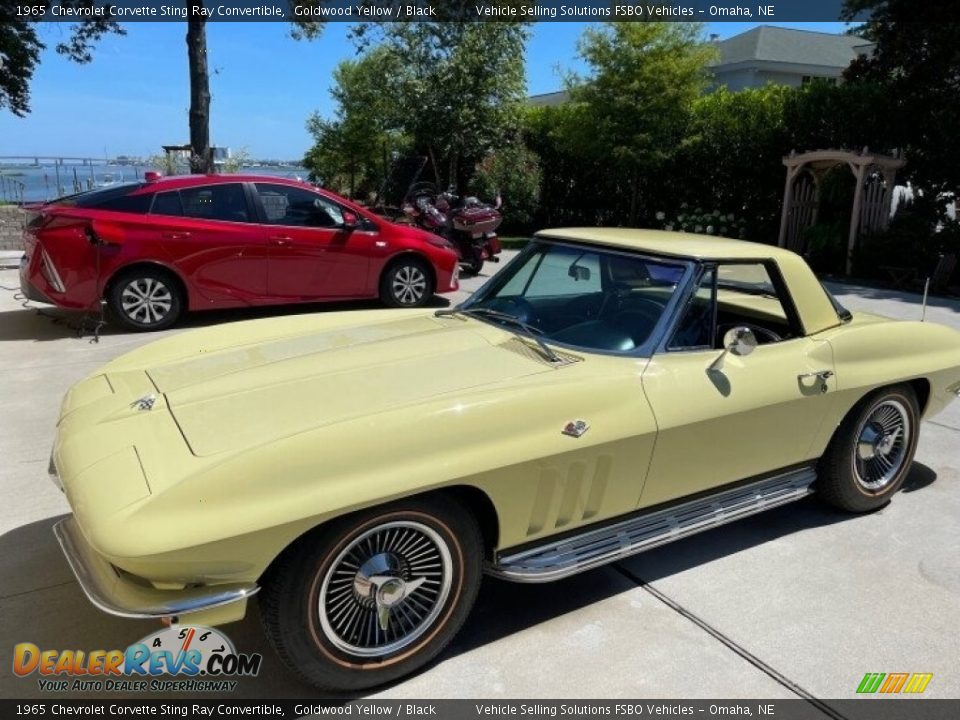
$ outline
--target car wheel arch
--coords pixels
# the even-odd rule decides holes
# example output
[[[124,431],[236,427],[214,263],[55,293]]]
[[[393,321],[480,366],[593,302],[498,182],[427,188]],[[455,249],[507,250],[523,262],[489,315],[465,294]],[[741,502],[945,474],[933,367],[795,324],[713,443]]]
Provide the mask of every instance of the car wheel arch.
[[[385,507],[408,500],[415,500],[438,496],[443,496],[456,502],[475,517],[481,531],[485,558],[491,559],[499,543],[499,515],[493,501],[485,491],[475,485],[451,485],[427,491],[394,498],[387,502],[368,505],[354,509],[346,513],[334,515],[302,532],[290,540],[273,558],[257,579],[258,586],[268,582],[271,571],[281,560],[284,556],[302,542],[309,541],[310,537],[321,531],[329,524],[354,514],[365,512],[380,507]]]
[[[387,259],[383,266],[377,279],[378,288],[387,272],[398,263],[408,259],[414,258],[422,262],[430,274],[430,278],[434,287],[436,287],[437,281],[437,274],[434,265],[427,256],[415,250],[410,249],[399,252]]]
[[[162,262],[150,260],[138,260],[116,268],[102,286],[101,297],[107,299],[112,288],[119,279],[140,268],[159,270],[167,274],[175,281],[182,296],[185,308],[189,309],[190,301],[190,294],[187,284],[180,274],[172,267]]]

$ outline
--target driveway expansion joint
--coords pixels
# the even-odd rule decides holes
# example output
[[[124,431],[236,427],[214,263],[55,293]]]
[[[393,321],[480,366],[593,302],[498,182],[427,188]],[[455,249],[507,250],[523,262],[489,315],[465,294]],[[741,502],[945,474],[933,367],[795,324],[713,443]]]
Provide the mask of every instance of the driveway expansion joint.
[[[849,720],[846,716],[836,711],[826,703],[818,699],[797,683],[791,680],[728,636],[691,611],[685,608],[642,578],[620,564],[615,564],[610,567],[619,573],[675,612],[696,625],[752,665],[789,691],[807,701],[826,716],[838,720]]]

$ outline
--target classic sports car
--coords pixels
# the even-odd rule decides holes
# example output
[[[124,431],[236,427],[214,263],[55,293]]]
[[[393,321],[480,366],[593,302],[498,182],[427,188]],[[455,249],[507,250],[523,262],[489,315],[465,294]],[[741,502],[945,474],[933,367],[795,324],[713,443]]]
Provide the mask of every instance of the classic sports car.
[[[240,619],[257,591],[265,631],[289,669],[317,686],[353,691],[396,679],[435,657],[465,621],[484,573],[525,583],[554,580],[817,492],[827,503],[852,512],[872,511],[891,500],[911,466],[921,418],[939,412],[960,389],[960,333],[942,326],[847,312],[830,296],[800,257],[785,250],[740,241],[626,229],[567,229],[542,232],[465,304],[451,309],[331,313],[250,321],[179,334],[118,358],[72,388],[64,401],[51,466],[75,513],[54,530],[89,600],[108,613],[211,625]]]
[[[393,223],[335,194],[296,180],[258,175],[203,175],[160,178],[158,173],[147,173],[146,181],[117,184],[65,197],[31,209],[31,218],[24,229],[20,279],[22,292],[27,298],[74,310],[99,311],[104,302],[118,323],[131,330],[159,330],[172,326],[187,311],[379,297],[388,306],[411,308],[425,305],[434,293],[458,290],[458,255],[449,241],[415,227]]]

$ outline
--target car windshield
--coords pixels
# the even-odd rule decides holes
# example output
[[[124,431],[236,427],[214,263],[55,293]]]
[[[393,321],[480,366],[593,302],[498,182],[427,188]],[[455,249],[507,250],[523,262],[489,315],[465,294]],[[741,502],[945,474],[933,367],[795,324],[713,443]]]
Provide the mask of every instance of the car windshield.
[[[497,315],[509,315],[520,323],[519,327],[536,335],[539,342],[554,342],[588,350],[615,352],[629,352],[645,344],[663,315],[686,269],[685,264],[601,248],[534,241],[523,253],[463,306],[463,310],[487,322],[509,324],[514,331],[519,326]]]

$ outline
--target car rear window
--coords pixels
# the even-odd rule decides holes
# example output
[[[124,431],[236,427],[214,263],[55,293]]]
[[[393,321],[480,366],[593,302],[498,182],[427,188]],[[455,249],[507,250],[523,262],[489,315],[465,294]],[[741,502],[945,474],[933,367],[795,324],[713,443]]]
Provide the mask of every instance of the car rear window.
[[[133,195],[134,192],[145,186],[143,182],[130,182],[99,188],[58,199],[57,204],[73,207],[106,210],[118,212],[147,213],[153,196],[149,193]]]

